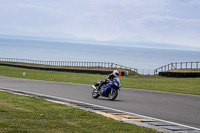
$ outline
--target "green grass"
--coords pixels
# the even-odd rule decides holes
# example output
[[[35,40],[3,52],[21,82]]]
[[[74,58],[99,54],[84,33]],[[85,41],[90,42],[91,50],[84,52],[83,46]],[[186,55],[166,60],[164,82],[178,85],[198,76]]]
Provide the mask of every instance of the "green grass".
[[[134,88],[150,90],[164,91],[168,92],[181,93],[187,94],[200,95],[200,78],[172,78],[157,76],[147,76],[135,77],[131,76],[133,77],[123,77],[121,81],[125,86],[126,87],[130,88]]]
[[[22,63],[18,62],[6,62],[0,61],[0,63],[9,64],[19,65],[28,66],[43,67],[47,67],[62,68],[69,68],[84,69],[90,69],[105,70],[115,70],[115,68],[100,67],[90,67],[76,66],[71,67],[73,66],[56,66],[46,65],[38,64],[26,63],[20,62]],[[124,70],[126,69],[122,69],[120,68],[117,70]]]
[[[145,133],[147,132],[152,133],[157,131],[150,129],[141,127],[134,125],[116,121],[112,119],[106,118],[100,115],[71,107],[46,101],[46,100],[12,94],[0,91],[0,132],[2,133],[7,132],[11,132],[15,133],[19,132],[22,133],[28,132],[43,133],[50,132],[54,133],[69,132],[81,132],[85,133],[104,132],[120,132]]]
[[[129,76],[124,76],[120,77],[120,82],[121,80],[122,87],[131,88],[154,90],[170,92],[181,93],[187,94],[200,95],[200,78],[173,78],[157,76],[158,75],[154,76],[147,75],[149,76],[144,76],[136,74],[132,71]],[[20,68],[4,66],[0,66],[0,75],[5,76],[23,78],[33,79],[44,80],[52,81],[67,82],[77,83],[86,84],[95,84],[93,83],[97,81],[97,79],[103,80],[108,76],[106,75],[93,74],[79,73],[63,72],[49,71],[35,70]],[[23,72],[26,72],[26,76],[23,76]]]

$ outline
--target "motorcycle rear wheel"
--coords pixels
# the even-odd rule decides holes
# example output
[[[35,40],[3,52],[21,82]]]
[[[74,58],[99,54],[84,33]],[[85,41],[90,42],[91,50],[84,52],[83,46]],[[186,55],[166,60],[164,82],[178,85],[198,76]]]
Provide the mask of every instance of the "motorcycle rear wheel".
[[[94,89],[92,93],[92,97],[96,99],[97,98],[100,96],[96,90]]]
[[[113,90],[115,91],[110,91],[109,96],[108,94],[108,99],[111,100],[115,100],[118,95],[118,90]]]

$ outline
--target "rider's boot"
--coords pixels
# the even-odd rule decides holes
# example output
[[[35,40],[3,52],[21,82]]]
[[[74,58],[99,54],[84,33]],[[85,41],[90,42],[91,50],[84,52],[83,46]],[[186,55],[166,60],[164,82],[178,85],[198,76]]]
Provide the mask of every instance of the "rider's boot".
[[[96,85],[92,85],[92,88],[97,92],[98,92],[99,86],[97,83]]]
[[[97,90],[97,89],[95,85],[92,85],[92,88],[96,90]]]

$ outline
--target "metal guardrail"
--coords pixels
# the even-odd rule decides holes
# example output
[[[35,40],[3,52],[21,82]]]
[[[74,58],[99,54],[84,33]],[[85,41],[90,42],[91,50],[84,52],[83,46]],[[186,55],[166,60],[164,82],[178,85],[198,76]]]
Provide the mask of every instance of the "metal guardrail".
[[[154,69],[137,69],[137,73],[141,74],[142,75],[154,75]]]
[[[135,68],[128,67],[114,63],[106,62],[90,62],[74,61],[51,61],[35,60],[26,59],[10,58],[1,58],[0,56],[0,61],[3,62],[7,62],[22,63],[37,64],[41,65],[56,66],[63,66],[80,67],[94,67],[111,68],[118,68],[130,70],[136,72],[137,72],[137,69]]]
[[[53,61],[35,60],[28,59],[10,58],[1,58],[0,56],[0,61],[2,62],[6,62],[23,63],[36,64],[40,65],[57,66],[63,66],[80,67],[93,67],[110,68],[119,68],[133,71],[143,75],[155,75],[159,73],[160,72],[167,71],[175,69],[200,69],[200,63],[199,61],[195,62],[177,62],[168,64],[160,67],[154,70],[146,69],[139,69],[128,67],[114,63],[106,62],[92,62],[74,61]]]
[[[199,69],[200,67],[200,62],[198,61],[196,62],[177,62],[168,64],[160,67],[154,70],[154,75],[158,74],[160,72],[172,70],[177,69]]]

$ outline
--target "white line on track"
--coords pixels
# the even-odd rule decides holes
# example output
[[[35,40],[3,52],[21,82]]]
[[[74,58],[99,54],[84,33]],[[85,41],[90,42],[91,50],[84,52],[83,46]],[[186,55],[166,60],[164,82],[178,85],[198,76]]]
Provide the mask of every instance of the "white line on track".
[[[175,125],[184,127],[200,131],[200,128],[198,128],[194,127],[181,124],[177,123],[164,120],[155,118],[142,115],[133,113],[120,110],[108,107],[97,105],[93,104],[80,101],[69,99],[59,97],[48,95],[42,94],[31,92],[18,90],[16,89],[12,89],[8,88],[0,87],[0,90],[6,90],[4,91],[8,90],[7,91],[11,90],[10,91],[25,93],[29,94],[36,95],[44,97],[50,97],[56,99],[58,99],[74,103],[86,104],[89,105],[102,108],[111,110],[119,112],[121,112],[132,115],[145,118],[147,119],[151,119],[152,120],[164,122]]]

